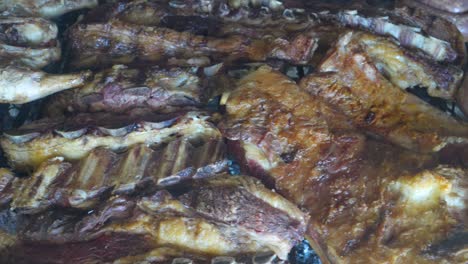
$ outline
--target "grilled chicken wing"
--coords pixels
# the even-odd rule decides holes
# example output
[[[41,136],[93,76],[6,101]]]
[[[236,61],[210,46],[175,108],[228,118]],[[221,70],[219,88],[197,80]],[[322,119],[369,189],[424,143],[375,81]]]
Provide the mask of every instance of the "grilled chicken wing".
[[[259,254],[258,259],[271,252],[281,259],[285,259],[290,250],[302,237],[305,230],[305,218],[301,211],[285,199],[262,186],[260,182],[249,177],[223,175],[213,179],[198,182],[175,196],[164,190],[137,196],[112,196],[88,213],[84,212],[51,210],[40,214],[26,214],[2,215],[5,221],[16,221],[15,230],[11,235],[19,237],[19,242],[10,247],[11,258],[19,263],[30,261],[34,259],[34,263],[77,263],[104,262],[133,263],[149,261],[158,263],[181,257],[203,262],[214,258],[212,263],[224,263],[219,256],[225,256],[224,259],[243,258]],[[261,263],[251,259],[247,262]]]
[[[303,64],[309,61],[316,47],[316,42],[314,38],[299,34],[290,39],[278,38],[269,38],[253,39],[235,35],[221,39],[196,35],[186,32],[179,32],[165,28],[148,27],[126,24],[119,22],[111,22],[104,24],[97,24],[77,25],[69,30],[69,37],[71,54],[70,63],[72,68],[95,67],[119,63],[129,63],[138,61],[157,62],[162,62],[166,61],[170,64],[206,65],[213,61],[226,60],[237,60],[242,59],[252,61],[264,61],[268,59],[280,59],[296,64]]]
[[[209,87],[209,78],[205,78],[200,77],[189,68],[159,68],[155,67],[146,69],[133,68],[129,68],[123,65],[116,65],[109,69],[95,74],[92,80],[88,82],[81,88],[63,92],[51,98],[46,110],[50,116],[68,112],[117,112],[122,113],[135,108],[149,108],[157,112],[170,112],[198,107],[210,97],[212,87]]]
[[[54,18],[62,15],[68,12],[81,9],[94,7],[98,5],[98,0],[3,0],[0,4],[0,11],[7,15],[32,16],[39,16],[47,18]]]
[[[8,65],[0,68],[0,103],[8,103],[21,104],[33,101],[47,96],[57,92],[83,85],[86,81],[91,76],[91,72],[85,71],[79,73],[65,74],[48,74],[42,71],[30,69],[31,68],[11,65]]]
[[[365,36],[358,33],[349,32],[338,41],[336,47],[319,67],[319,71],[328,72],[334,72],[334,74],[329,73],[312,75],[301,81],[301,86],[313,94],[328,102],[350,118],[355,125],[405,148],[425,152],[438,151],[448,145],[453,144],[468,144],[468,125],[456,120],[413,95],[401,90],[390,83],[378,70],[379,61],[375,65],[372,61],[372,48],[352,46],[353,41],[361,38],[365,40]],[[382,68],[395,66],[390,59],[388,64]],[[395,74],[397,79],[408,74]],[[383,60],[379,56],[377,60]],[[397,60],[396,69],[399,62]]]
[[[249,75],[240,81],[237,89],[230,94],[226,103],[227,116],[221,128],[230,141],[231,148],[237,155],[246,170],[270,183],[281,194],[309,212],[311,218],[306,236],[325,263],[382,263],[395,261],[407,263],[455,263],[466,262],[466,243],[459,240],[460,234],[466,234],[467,196],[467,171],[453,167],[434,167],[437,162],[436,156],[410,152],[366,138],[346,123],[347,117],[336,111],[319,97],[309,95],[292,81],[281,74],[264,67]]]

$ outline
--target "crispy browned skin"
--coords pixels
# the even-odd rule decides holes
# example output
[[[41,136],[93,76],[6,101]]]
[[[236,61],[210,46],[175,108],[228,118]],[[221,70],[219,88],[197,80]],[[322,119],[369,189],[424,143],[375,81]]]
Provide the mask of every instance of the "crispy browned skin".
[[[302,239],[306,226],[306,219],[301,211],[284,198],[264,187],[259,181],[247,176],[236,176],[222,175],[213,179],[197,182],[175,195],[164,190],[137,196],[114,196],[102,202],[87,213],[73,211],[51,210],[38,214],[11,214],[9,209],[2,211],[3,221],[13,223],[15,231],[8,230],[2,225],[2,231],[17,237],[19,241],[8,249],[10,253],[20,263],[35,260],[35,263],[98,263],[114,261],[118,259],[124,263],[133,263],[151,259],[159,263],[177,257],[184,257],[205,262],[216,256],[229,256],[239,258],[256,254],[273,252],[281,259],[286,259],[291,248]]]
[[[362,47],[353,45],[353,41],[363,36],[358,33],[350,32],[340,38],[334,49],[329,54],[320,66],[318,70],[332,73],[313,74],[301,80],[301,87],[334,106],[349,118],[356,126],[388,140],[402,147],[422,152],[429,152],[438,151],[450,144],[466,144],[468,140],[468,125],[455,119],[431,106],[415,96],[396,87],[385,78],[378,70],[373,60],[368,54],[367,50]],[[390,59],[389,67],[393,66]]]
[[[444,244],[446,240],[454,242],[458,233],[466,232],[466,171],[455,168],[440,167],[433,170],[435,160],[433,156],[413,153],[368,139],[346,124],[344,115],[336,112],[318,97],[310,96],[285,76],[268,68],[261,68],[240,81],[237,89],[230,94],[226,106],[227,116],[222,128],[230,143],[247,170],[271,183],[283,195],[310,213],[311,219],[307,235],[309,240],[325,262],[338,263],[437,263],[467,261],[462,252],[468,247],[464,242],[453,248],[440,247],[436,250],[427,246]]]
[[[299,34],[291,39],[273,38],[252,39],[236,35],[224,38],[215,38],[196,35],[186,32],[178,32],[167,28],[149,27],[127,24],[119,22],[111,22],[103,24],[78,25],[71,28],[68,35],[71,53],[70,63],[72,68],[93,67],[100,67],[118,63],[128,63],[140,61],[155,62],[162,62],[166,61],[170,64],[186,64],[205,65],[216,61],[233,60],[264,61],[268,59],[278,59],[287,61],[294,64],[303,64],[309,61],[316,47],[316,42],[314,38]]]
[[[389,79],[392,84],[404,90],[404,89],[418,86],[427,88],[428,94],[434,97],[439,97],[450,100],[453,100],[463,77],[463,70],[452,65],[444,65],[427,59],[407,50],[406,50],[390,39],[363,32],[358,32],[346,33],[338,37],[338,42],[332,49],[319,67],[319,71],[338,71],[337,52],[341,57],[360,51],[365,52],[369,61],[373,64],[382,75]]]

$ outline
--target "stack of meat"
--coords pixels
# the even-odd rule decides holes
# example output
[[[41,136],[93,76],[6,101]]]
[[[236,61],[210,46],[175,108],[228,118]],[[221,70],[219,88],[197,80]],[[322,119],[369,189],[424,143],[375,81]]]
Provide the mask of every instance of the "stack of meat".
[[[466,63],[465,39],[457,26],[418,5],[385,2],[385,9],[372,6],[373,1],[173,0],[62,1],[40,0],[0,2],[0,58],[0,102],[22,104],[45,97],[40,119],[3,133],[0,144],[10,168],[0,168],[0,260],[7,263],[284,263],[293,247],[306,238],[323,263],[468,263],[468,144],[467,101],[463,67]],[[78,20],[65,31],[60,39],[56,24],[49,19],[83,7]],[[61,69],[51,74],[46,66],[60,60]],[[232,162],[239,163],[242,175],[232,175]]]

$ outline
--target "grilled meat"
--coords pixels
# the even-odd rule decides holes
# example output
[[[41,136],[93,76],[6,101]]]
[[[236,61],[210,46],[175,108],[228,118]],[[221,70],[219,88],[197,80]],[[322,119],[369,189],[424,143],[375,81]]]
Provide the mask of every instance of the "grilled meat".
[[[30,16],[38,16],[48,18],[54,18],[62,15],[68,12],[81,9],[94,7],[98,5],[98,1],[96,0],[27,0],[3,0],[0,4],[0,13],[7,15]]]
[[[300,34],[291,39],[275,38],[252,39],[241,36],[231,36],[222,39],[195,35],[187,32],[179,32],[165,28],[148,27],[126,24],[119,22],[111,22],[104,24],[98,24],[76,25],[69,30],[70,49],[71,53],[70,64],[72,68],[106,66],[118,63],[130,63],[138,61],[149,62],[162,62],[167,61],[169,65],[206,65],[212,62],[222,60],[230,61],[242,59],[252,61],[264,61],[268,59],[278,59],[287,61],[294,64],[304,64],[309,61],[316,47],[316,39]]]
[[[365,51],[369,58],[379,71],[395,85],[402,89],[419,86],[427,88],[429,95],[446,99],[453,100],[459,86],[463,77],[463,72],[460,68],[450,65],[444,65],[433,62],[401,48],[390,40],[370,34],[359,32],[354,32],[344,38],[348,38],[344,44],[342,40],[338,40],[340,46],[333,47],[342,55],[349,54],[356,50],[360,50]],[[334,62],[332,58],[335,55],[331,55],[319,66],[321,71],[337,71],[338,69],[333,67],[339,62]]]
[[[311,217],[306,236],[325,263],[380,263],[396,261],[407,263],[451,263],[468,261],[463,254],[468,245],[463,242],[456,244],[457,234],[466,233],[467,202],[466,197],[467,170],[448,167],[434,167],[437,162],[435,155],[420,154],[411,152],[367,138],[345,122],[347,118],[316,96],[310,96],[285,76],[268,68],[264,67],[242,79],[237,89],[229,95],[226,105],[227,116],[221,127],[245,169],[270,183],[281,194],[309,212]],[[455,247],[438,246],[431,249],[431,245],[447,245],[447,242]]]
[[[42,163],[29,178],[19,178],[13,184],[14,194],[11,208],[18,212],[35,213],[49,209],[51,206],[69,208],[92,209],[103,199],[110,195],[119,194],[131,195],[142,191],[171,186],[192,179],[198,179],[210,177],[227,170],[227,164],[224,143],[221,138],[214,139],[207,135],[200,135],[194,136],[189,134],[163,144],[154,144],[150,146],[138,144],[124,151],[113,151],[107,148],[97,148],[78,161],[63,162],[63,158],[53,158]],[[37,192],[29,192],[32,187]]]
[[[57,37],[58,30],[56,25],[54,23],[42,18],[34,18],[32,17],[28,18],[20,17],[7,17],[5,18],[0,18],[0,41],[4,42],[5,44],[18,46],[43,47],[55,42]]]
[[[5,44],[0,42],[0,58],[6,61],[13,61],[17,64],[24,65],[33,69],[39,69],[51,63],[59,60],[61,55],[61,49],[59,43],[55,46],[51,47],[39,48],[35,48],[16,46]]]
[[[146,69],[130,68],[123,65],[115,65],[111,69],[105,70],[95,74],[93,80],[89,81],[81,88],[68,91],[58,94],[50,99],[50,103],[46,106],[49,116],[56,115],[67,112],[117,112],[122,113],[134,108],[148,108],[158,112],[171,112],[183,109],[199,107],[210,98],[213,87],[210,87],[208,77],[201,78],[189,68],[172,68],[164,69],[155,67]]]
[[[420,0],[418,1],[429,6],[453,13],[463,13],[468,12],[468,3],[465,1],[460,0],[452,1],[444,1],[424,0]]]
[[[160,116],[150,113],[145,116],[139,113],[119,116],[107,114],[79,115],[73,118],[42,119],[24,126],[15,131],[5,132],[0,141],[1,146],[11,165],[18,170],[26,170],[37,167],[44,161],[52,157],[63,157],[67,160],[76,160],[84,158],[92,150],[99,147],[105,147],[115,151],[124,149],[139,144],[151,145],[164,143],[184,135],[189,139],[202,135],[216,139],[221,136],[218,130],[210,123],[206,121],[207,117],[200,113],[192,112],[183,115],[177,114]]]
[[[429,0],[417,1],[397,0],[396,5],[400,7],[410,7],[423,13],[422,18],[426,17],[440,17],[449,21],[455,25],[458,29],[463,34],[465,42],[468,41],[468,14],[466,13],[468,5],[465,1],[450,1],[449,0],[450,4],[446,4],[442,1],[433,1]],[[421,2],[427,2],[428,5],[420,3]],[[447,34],[442,31],[440,34]],[[437,26],[436,22],[433,24]]]
[[[0,103],[10,103],[21,104],[33,101],[47,96],[57,92],[83,85],[91,75],[91,72],[85,71],[79,73],[65,74],[48,74],[42,71],[20,66],[11,65],[0,67]]]
[[[204,9],[199,5],[204,1],[168,1],[170,2],[158,1],[139,0],[135,1],[117,1],[102,5],[94,9],[84,17],[83,23],[107,22],[113,19],[135,24],[153,26],[157,26],[167,18],[178,17],[182,19],[187,18],[209,18],[220,23],[233,23],[239,26],[260,27],[275,26],[282,27],[288,24],[295,24],[308,21],[305,15],[297,16],[300,13],[293,11],[296,9],[289,9],[281,12],[264,6],[260,9],[255,8],[249,8],[244,6],[240,8],[230,8],[228,4],[221,1],[206,1],[204,2],[213,2],[207,5],[209,10]]]
[[[423,152],[437,151],[451,144],[468,144],[468,125],[456,120],[413,95],[399,89],[386,80],[378,70],[380,60],[386,62],[383,56],[378,57],[376,65],[372,61],[373,48],[368,46],[360,47],[353,46],[352,42],[362,38],[366,42],[366,36],[359,33],[349,32],[340,39],[334,49],[320,66],[318,71],[335,73],[325,73],[310,76],[301,81],[301,86],[313,94],[321,98],[341,111],[358,127],[384,138],[402,147]],[[386,66],[380,66],[386,73],[385,68],[393,69],[395,78],[404,78],[406,74],[400,74],[394,69],[398,69],[398,61],[390,57]],[[383,54],[377,49],[377,55]],[[415,73],[421,73],[421,69]]]
[[[332,13],[326,11],[317,13],[318,17],[327,21],[336,22],[348,27],[370,31],[375,34],[392,37],[396,40],[404,47],[418,51],[435,61],[463,65],[466,60],[466,49],[464,45],[463,37],[456,27],[449,22],[439,17],[432,17],[425,13],[422,13],[417,10],[406,8],[389,11],[375,12],[375,10],[370,11],[365,9],[359,11],[339,11]],[[370,12],[370,16],[365,14]]]
[[[257,181],[249,177],[224,175],[213,179],[197,182],[188,189],[174,196],[164,190],[137,197],[115,196],[102,203],[92,212],[71,212],[50,210],[46,213],[30,215],[18,214],[5,217],[9,222],[15,222],[16,232],[12,232],[21,241],[10,248],[14,257],[25,262],[35,259],[40,263],[79,263],[119,261],[119,263],[131,263],[148,261],[160,263],[178,257],[184,257],[204,261],[219,255],[238,257],[260,253],[274,252],[280,259],[285,259],[290,250],[302,237],[305,230],[305,218],[301,211],[285,199],[264,187]]]
[[[59,60],[61,55],[61,50],[60,45],[57,40],[57,26],[53,23],[41,18],[29,18],[8,17],[0,19],[0,58],[11,63],[24,65],[34,69],[39,69],[51,63]]]

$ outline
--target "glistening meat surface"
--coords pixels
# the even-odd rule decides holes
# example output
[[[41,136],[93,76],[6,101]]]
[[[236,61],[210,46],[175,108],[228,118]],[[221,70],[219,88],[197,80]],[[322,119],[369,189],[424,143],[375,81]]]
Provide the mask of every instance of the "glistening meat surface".
[[[136,197],[115,196],[103,202],[93,211],[73,212],[50,210],[40,214],[26,215],[9,213],[9,209],[1,213],[4,221],[14,223],[15,231],[2,230],[18,240],[10,246],[12,254],[8,257],[22,264],[35,259],[39,263],[82,263],[120,261],[117,263],[132,263],[146,261],[161,263],[179,257],[205,262],[217,256],[229,256],[239,258],[250,256],[249,262],[260,263],[251,260],[255,255],[272,252],[284,260],[292,247],[301,240],[305,229],[305,217],[295,206],[277,194],[267,189],[258,181],[250,177],[222,175],[214,179],[198,182],[177,195],[172,195],[164,190]]]
[[[306,236],[325,262],[338,263],[365,263],[393,261],[416,263],[437,263],[467,261],[463,255],[466,245],[462,243],[455,247],[441,247],[437,250],[430,245],[455,243],[457,235],[466,231],[466,171],[455,167],[436,167],[437,156],[414,153],[367,138],[343,120],[347,118],[318,97],[309,95],[285,76],[268,68],[261,68],[240,81],[237,89],[230,94],[226,104],[227,118],[221,127],[245,169],[268,182],[287,198],[309,212],[311,219]]]

